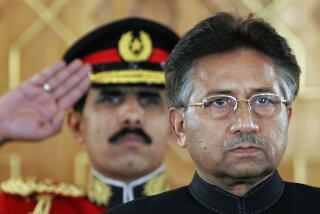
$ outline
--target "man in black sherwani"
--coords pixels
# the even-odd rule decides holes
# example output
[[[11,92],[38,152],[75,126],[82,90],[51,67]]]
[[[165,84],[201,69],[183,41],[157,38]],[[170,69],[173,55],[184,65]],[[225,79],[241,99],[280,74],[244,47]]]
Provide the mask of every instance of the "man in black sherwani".
[[[285,39],[278,34],[275,29],[263,20],[250,17],[244,19],[225,13],[220,13],[215,16],[207,19],[198,24],[183,37],[172,52],[166,64],[166,80],[170,109],[170,121],[181,147],[187,148],[196,166],[196,173],[190,185],[179,189],[135,201],[111,210],[109,214],[135,213],[139,214],[196,213],[242,214],[249,213],[270,213],[274,214],[297,213],[320,213],[319,207],[320,189],[301,184],[292,183],[283,181],[279,175],[277,169],[286,149],[288,127],[292,113],[292,104],[298,93],[300,70],[295,57]]]

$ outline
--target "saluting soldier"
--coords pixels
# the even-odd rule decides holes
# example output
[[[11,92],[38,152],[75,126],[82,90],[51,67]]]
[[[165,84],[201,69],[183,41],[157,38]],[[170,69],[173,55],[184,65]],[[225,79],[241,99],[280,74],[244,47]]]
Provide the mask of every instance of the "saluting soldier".
[[[0,98],[0,142],[4,143],[16,140],[24,140],[28,141],[41,140],[58,133],[62,125],[65,109],[72,106],[71,110],[67,117],[69,127],[77,142],[85,146],[91,163],[91,168],[87,191],[83,192],[74,186],[45,180],[30,179],[22,180],[9,180],[1,184],[2,190],[0,197],[0,213],[99,213],[119,204],[127,202],[137,198],[162,192],[170,188],[164,174],[165,170],[162,164],[170,130],[167,120],[168,112],[164,91],[164,73],[160,64],[165,61],[178,40],[178,36],[170,29],[156,22],[139,18],[130,18],[111,23],[94,30],[77,41],[64,55],[63,61],[43,71]]]

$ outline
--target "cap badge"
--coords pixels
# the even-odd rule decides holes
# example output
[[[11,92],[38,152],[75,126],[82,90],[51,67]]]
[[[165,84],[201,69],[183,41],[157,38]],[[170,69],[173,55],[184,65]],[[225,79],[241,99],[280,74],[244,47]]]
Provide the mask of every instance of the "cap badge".
[[[149,34],[144,31],[139,31],[138,37],[134,35],[133,31],[130,31],[123,34],[122,35],[118,43],[119,53],[120,55],[125,61],[132,62],[146,61],[150,56],[152,52],[152,41],[149,35]]]

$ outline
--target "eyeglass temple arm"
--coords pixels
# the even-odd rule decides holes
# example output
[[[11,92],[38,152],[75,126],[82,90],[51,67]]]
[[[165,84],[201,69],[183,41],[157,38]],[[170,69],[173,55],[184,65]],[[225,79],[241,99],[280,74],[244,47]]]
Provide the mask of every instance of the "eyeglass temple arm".
[[[202,102],[198,102],[198,103],[189,104],[186,106],[190,107],[194,107],[201,106],[202,108],[203,104]]]
[[[291,104],[289,101],[284,99],[285,100],[281,100],[281,103],[283,103],[287,106],[290,106]]]

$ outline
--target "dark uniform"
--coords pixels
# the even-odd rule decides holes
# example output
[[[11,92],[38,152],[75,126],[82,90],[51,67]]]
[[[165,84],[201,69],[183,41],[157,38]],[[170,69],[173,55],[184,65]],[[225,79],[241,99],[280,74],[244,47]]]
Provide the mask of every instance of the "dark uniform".
[[[320,200],[320,188],[317,188],[301,184],[286,182],[283,181],[276,171],[269,178],[248,192],[245,196],[241,197],[236,196],[222,189],[207,183],[196,174],[193,179],[192,183],[188,186],[154,196],[140,199],[115,208],[109,211],[108,214],[168,214],[181,213],[186,214],[190,213],[195,214],[250,214],[254,213],[283,214],[316,214],[320,213],[319,198]]]
[[[111,87],[114,85],[135,85],[154,86],[164,88],[164,73],[161,67],[161,63],[165,61],[178,40],[178,36],[168,28],[160,24],[148,20],[137,18],[130,18],[114,22],[101,27],[86,35],[74,44],[67,52],[64,56],[64,60],[68,63],[77,58],[92,65],[92,73],[89,75],[92,82],[92,87]],[[44,181],[40,181],[35,179],[17,180],[12,180],[2,183],[0,195],[0,214],[7,213],[21,214],[74,213],[101,213],[116,205],[124,203],[143,196],[147,196],[160,193],[169,189],[164,173],[164,168],[161,166],[153,172],[127,184],[120,181],[114,180],[103,176],[92,168],[89,180],[88,190],[83,192],[74,186],[61,183],[56,183],[48,180]],[[80,101],[74,108],[80,107],[85,103]]]

